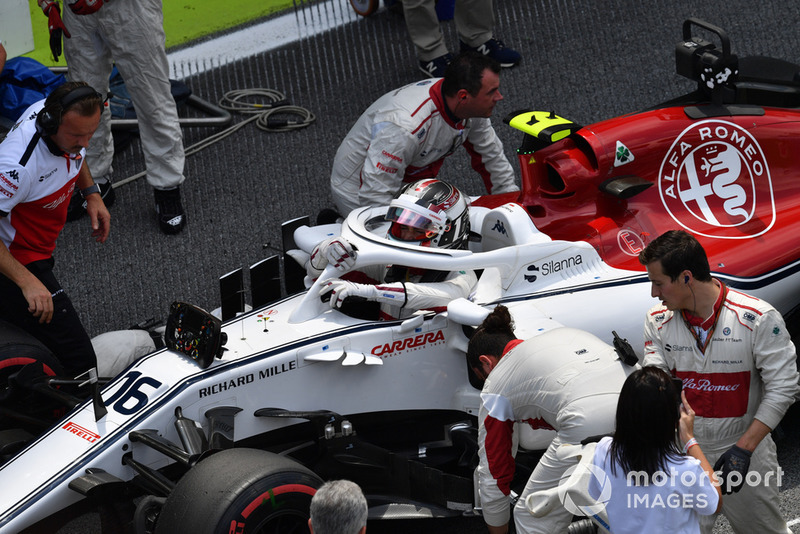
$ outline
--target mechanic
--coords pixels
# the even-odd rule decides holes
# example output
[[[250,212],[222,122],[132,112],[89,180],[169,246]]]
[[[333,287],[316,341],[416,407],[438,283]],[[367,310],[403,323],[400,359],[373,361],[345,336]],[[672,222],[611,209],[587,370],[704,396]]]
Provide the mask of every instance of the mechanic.
[[[110,232],[110,217],[84,158],[86,147],[98,125],[103,104],[102,96],[84,82],[67,82],[54,90],[49,97],[30,106],[0,144],[0,275],[0,318],[21,327],[43,342],[62,363],[67,374],[74,376],[96,366],[96,357],[88,336],[70,300],[53,273],[54,260],[52,256],[56,241],[65,223],[67,207],[73,189],[77,189],[86,201],[93,235],[99,243],[105,242]]]
[[[481,394],[479,441],[478,487],[484,519],[491,534],[508,533],[512,485],[515,469],[515,458],[520,434],[514,425],[527,424],[534,429],[552,429],[557,434],[535,468],[514,507],[514,521],[517,533],[534,533],[551,534],[566,533],[573,516],[565,507],[558,507],[542,517],[534,517],[525,505],[528,494],[556,488],[568,468],[577,464],[577,458],[559,459],[555,451],[562,445],[577,445],[589,437],[613,432],[619,394],[625,379],[635,369],[623,363],[613,348],[587,332],[565,327],[550,330],[524,341],[516,338],[511,314],[505,306],[499,304],[486,318],[469,340],[467,355],[468,364],[484,383]]]
[[[58,4],[55,0],[38,0],[39,6],[48,18],[51,50],[56,60],[61,52],[61,35],[65,36],[63,48],[68,67],[68,77],[72,80],[83,80],[103,94],[108,93],[111,68],[116,65],[130,94],[136,113],[149,184],[153,187],[158,226],[163,234],[178,234],[187,223],[179,187],[184,180],[184,150],[181,130],[175,101],[172,95],[166,51],[161,0],[134,0],[114,1],[94,0],[66,0],[62,21]],[[110,181],[114,151],[110,111],[106,110],[102,114],[99,128],[87,151],[87,158],[96,176],[106,203],[110,205],[114,198],[114,190]],[[69,220],[77,219],[83,213],[80,198],[74,197],[70,207]]]
[[[363,534],[367,531],[368,504],[359,486],[353,482],[346,480],[335,480],[324,483],[316,492],[312,498],[310,506],[310,518],[308,522],[310,534]]]
[[[346,274],[344,279],[330,279],[322,288],[319,295],[328,299],[331,306],[351,315],[371,319],[377,317],[387,320],[410,316],[415,310],[426,309],[443,312],[449,302],[460,297],[468,297],[478,278],[472,270],[449,272],[417,269],[409,267],[377,265]],[[386,237],[391,240],[415,244],[421,247],[452,249],[466,248],[469,234],[469,200],[459,189],[446,182],[435,179],[425,179],[406,185],[391,201],[386,216],[391,223]],[[330,262],[343,272],[353,267],[357,252],[342,236],[326,239],[316,247],[306,265],[309,278],[316,279]],[[374,303],[374,308],[355,301],[347,301],[351,297],[359,297]]]
[[[696,412],[695,435],[723,484],[723,512],[736,532],[790,533],[778,507],[780,473],[775,444],[769,433],[779,423],[799,391],[795,348],[781,316],[771,305],[757,298],[735,291],[711,276],[706,252],[698,241],[685,231],[671,230],[652,241],[639,255],[639,261],[646,267],[652,286],[652,296],[662,301],[648,312],[645,322],[645,346],[644,365],[656,365],[682,379],[687,398]],[[701,518],[701,531],[711,534],[715,516]]]
[[[472,166],[483,179],[487,192],[494,194],[518,191],[513,170],[503,151],[503,146],[492,126],[489,118],[496,104],[503,98],[499,90],[499,64],[491,58],[469,51],[452,60],[443,79],[419,81],[388,93],[378,99],[365,111],[350,130],[336,153],[331,178],[332,196],[338,210],[344,216],[357,207],[387,205],[404,183],[437,176],[445,158],[463,144],[470,157]]]

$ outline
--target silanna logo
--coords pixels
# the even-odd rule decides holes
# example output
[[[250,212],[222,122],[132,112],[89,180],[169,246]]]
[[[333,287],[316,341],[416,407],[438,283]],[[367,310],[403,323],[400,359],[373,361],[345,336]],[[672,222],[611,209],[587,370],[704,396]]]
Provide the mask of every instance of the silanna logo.
[[[659,189],[663,204],[672,218],[689,231],[709,237],[734,239],[751,238],[761,235],[773,226],[776,216],[769,166],[758,142],[749,132],[735,124],[719,120],[707,120],[692,125],[680,134],[664,157],[659,173]]]
[[[538,265],[534,264],[530,264],[526,269],[529,274],[523,275],[526,282],[533,283],[538,279],[539,275],[546,276],[556,273],[566,269],[573,268],[583,263],[582,256],[578,253],[577,255],[561,259],[545,261]]]

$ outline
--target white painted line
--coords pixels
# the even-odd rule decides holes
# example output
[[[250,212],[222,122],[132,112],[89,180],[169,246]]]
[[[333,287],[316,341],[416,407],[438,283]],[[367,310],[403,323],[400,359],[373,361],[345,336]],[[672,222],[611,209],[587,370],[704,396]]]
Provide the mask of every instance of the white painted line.
[[[306,37],[312,36],[353,21],[359,18],[346,0],[327,0],[309,6],[230,33],[184,48],[167,53],[172,77],[180,79],[241,59],[271,50]]]
[[[797,518],[787,522],[787,526],[792,526],[800,524],[800,518]]]

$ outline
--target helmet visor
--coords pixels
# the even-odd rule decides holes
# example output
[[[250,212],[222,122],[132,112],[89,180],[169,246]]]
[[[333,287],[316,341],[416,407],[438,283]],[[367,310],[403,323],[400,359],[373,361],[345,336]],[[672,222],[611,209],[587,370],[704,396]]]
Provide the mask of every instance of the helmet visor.
[[[438,228],[436,224],[428,218],[403,208],[397,207],[390,208],[386,215],[386,219],[393,222],[390,229],[391,236],[402,241],[421,241],[426,239],[430,239],[436,236],[438,232]]]

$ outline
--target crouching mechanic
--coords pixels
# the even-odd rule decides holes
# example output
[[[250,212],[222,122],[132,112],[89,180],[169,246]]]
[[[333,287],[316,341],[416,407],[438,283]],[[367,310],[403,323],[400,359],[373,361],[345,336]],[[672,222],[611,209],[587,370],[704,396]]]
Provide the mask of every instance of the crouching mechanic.
[[[321,288],[320,297],[329,299],[331,307],[341,309],[348,314],[364,318],[378,317],[385,320],[407,317],[417,310],[443,311],[449,302],[457,298],[467,298],[478,279],[472,270],[449,272],[418,269],[412,267],[376,265],[344,275],[347,279],[331,279]],[[448,183],[434,179],[426,179],[409,184],[400,191],[390,203],[386,218],[391,224],[386,237],[391,240],[414,244],[423,247],[454,249],[466,248],[469,231],[469,200],[460,190]],[[307,265],[307,272],[311,278],[316,278],[328,264],[332,263],[343,272],[353,267],[357,252],[343,237],[334,237],[325,241],[315,248]],[[375,312],[358,299],[375,302]]]
[[[86,147],[98,126],[103,102],[101,95],[83,82],[69,82],[56,88],[49,97],[30,106],[0,144],[0,289],[0,318],[18,326],[38,339],[53,352],[62,364],[66,373],[73,376],[96,366],[96,358],[92,345],[74,307],[53,273],[53,254],[57,238],[66,222],[67,207],[74,188],[78,189],[86,201],[93,235],[100,244],[106,241],[110,230],[110,217],[84,159]]]
[[[619,393],[627,377],[635,369],[623,363],[613,348],[590,333],[565,327],[550,330],[524,341],[516,338],[509,309],[499,304],[486,318],[470,339],[467,355],[468,363],[478,377],[485,381],[481,394],[479,445],[478,487],[484,519],[491,534],[508,533],[511,487],[515,471],[515,458],[519,437],[515,430],[515,424],[527,424],[536,429],[556,430],[556,436],[536,466],[514,508],[514,520],[517,533],[565,534],[574,515],[565,508],[559,506],[543,517],[534,517],[526,507],[526,497],[532,493],[556,488],[567,470],[578,462],[576,458],[558,459],[556,451],[562,445],[577,445],[588,437],[613,432]]]

